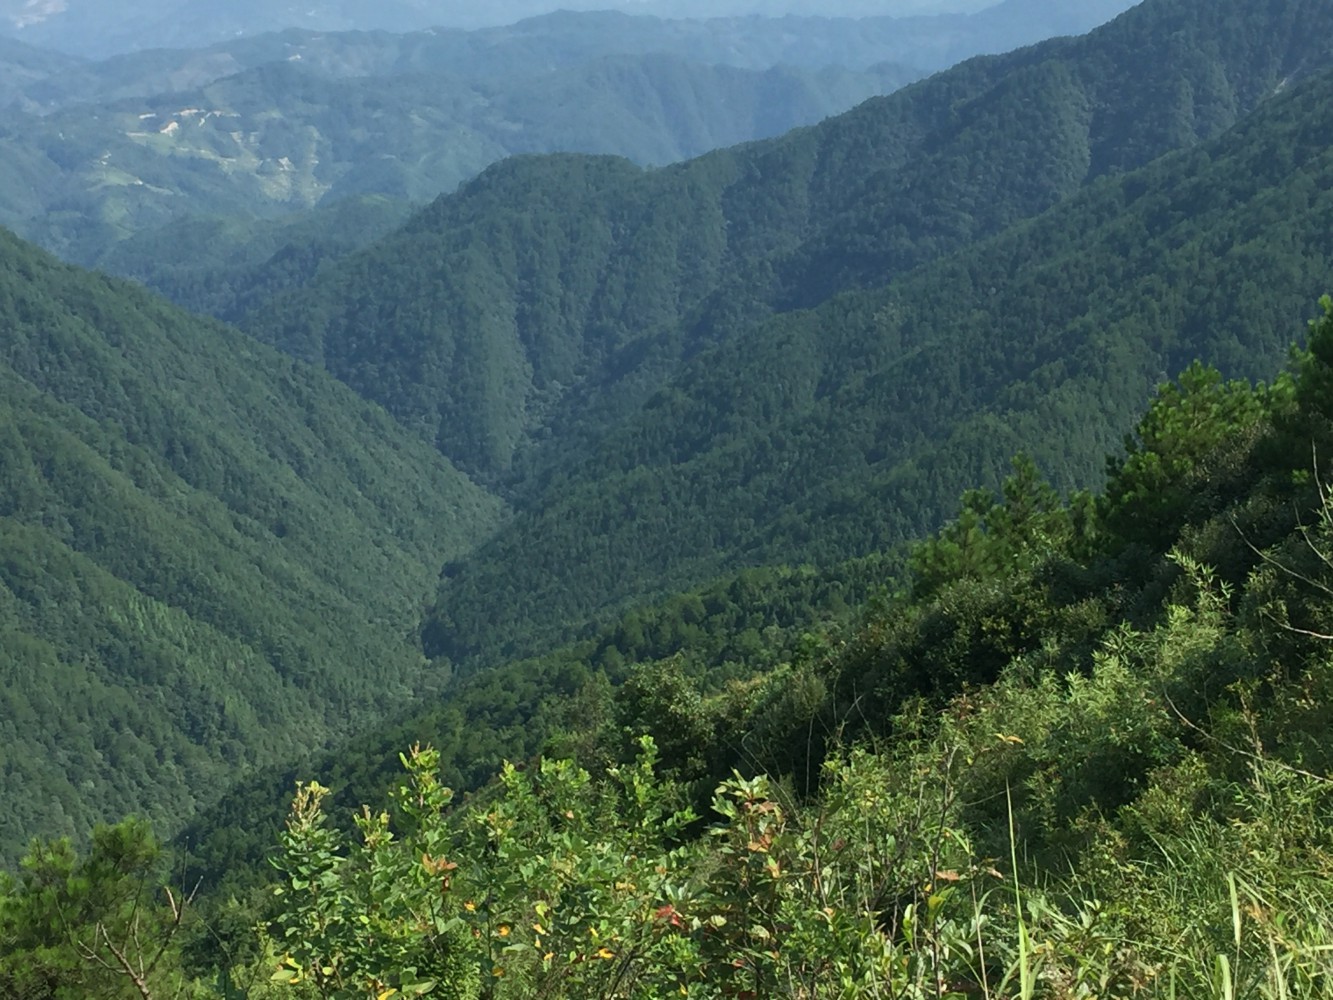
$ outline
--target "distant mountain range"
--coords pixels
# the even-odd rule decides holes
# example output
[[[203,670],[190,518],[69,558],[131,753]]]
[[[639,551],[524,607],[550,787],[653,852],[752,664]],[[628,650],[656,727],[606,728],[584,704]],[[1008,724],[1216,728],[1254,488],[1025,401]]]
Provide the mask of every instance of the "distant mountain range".
[[[293,29],[109,56],[92,62],[33,47],[33,39],[9,40],[0,35],[0,107],[15,103],[38,115],[65,106],[184,91],[273,62],[294,61],[325,76],[440,75],[471,82],[503,83],[575,68],[606,57],[670,55],[710,65],[762,71],[778,66],[864,71],[887,62],[926,72],[942,69],[974,55],[1004,51],[1056,35],[1082,33],[1133,6],[1129,0],[1103,0],[1072,6],[1047,0],[1008,0],[975,14],[909,18],[763,17],[668,19],[610,11],[582,13],[563,11],[485,30],[427,29],[395,34],[382,31],[323,31]]]
[[[431,28],[471,29],[507,25],[550,12],[554,5],[547,0],[509,0],[482,4],[445,0],[324,0],[312,3],[274,3],[245,0],[223,3],[194,0],[144,0],[134,3],[81,0],[0,0],[0,30],[33,45],[90,57],[156,48],[196,48],[240,37],[293,28],[326,31],[370,30],[409,31]],[[703,3],[699,0],[572,0],[554,6],[573,11],[615,11],[643,16],[696,19],[723,18],[771,19],[789,17],[903,19],[910,35],[921,29],[918,20],[938,21],[938,30],[967,31],[966,16],[991,6],[989,0],[838,0],[815,5],[797,0],[735,0]],[[1085,30],[1131,5],[1127,0],[1085,0],[1077,5],[1054,0],[1005,0],[982,17],[986,23],[1015,25],[1025,19],[1029,41],[1052,34]],[[1003,48],[1009,39],[1004,34],[992,41]]]
[[[1126,5],[1120,0],[1033,13],[1030,0],[1011,0],[977,15],[903,19],[769,18],[669,20],[611,12],[554,14],[484,31],[421,31],[409,34],[282,32],[188,50],[154,50],[90,63],[0,40],[0,152],[0,222],[73,261],[134,275],[169,291],[177,279],[121,262],[119,242],[188,217],[270,218],[358,194],[421,202],[454,188],[490,163],[514,153],[568,151],[619,154],[646,166],[669,163],[724,146],[779,135],[910,83],[930,68],[994,47],[1034,40],[1046,32],[1086,27]],[[250,264],[254,254],[238,244],[234,252]]]
[[[0,117],[0,172],[8,180],[0,199],[0,220],[75,262],[107,266],[104,253],[122,239],[187,215],[260,218],[307,209],[353,195],[381,195],[424,202],[474,176],[490,163],[517,153],[569,150],[615,153],[645,164],[663,164],[817,121],[875,94],[893,91],[917,74],[889,66],[867,72],[773,69],[762,72],[700,65],[673,56],[607,57],[575,68],[503,83],[469,83],[443,75],[418,74],[377,77],[326,76],[289,62],[272,63],[181,93],[70,107],[40,117],[15,111]]]

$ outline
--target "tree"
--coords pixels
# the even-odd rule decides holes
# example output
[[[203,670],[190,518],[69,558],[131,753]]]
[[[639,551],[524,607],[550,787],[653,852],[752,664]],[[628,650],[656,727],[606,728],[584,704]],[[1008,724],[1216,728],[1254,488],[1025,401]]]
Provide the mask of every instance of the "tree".
[[[950,584],[964,579],[989,580],[1028,568],[1070,540],[1079,511],[1086,505],[1082,499],[1067,507],[1049,483],[1044,480],[1031,457],[1021,453],[1013,459],[1013,472],[1003,483],[1000,502],[989,490],[973,489],[963,494],[961,514],[933,537],[914,547],[909,564],[913,579],[913,596],[923,600]]]
[[[1195,361],[1173,382],[1162,385],[1148,411],[1125,442],[1125,455],[1108,461],[1108,484],[1099,504],[1102,525],[1111,539],[1121,543],[1138,542],[1156,549],[1164,549],[1192,507],[1208,501],[1197,488],[1238,455],[1265,425],[1268,412],[1265,393],[1242,381],[1224,382],[1219,371]]]
[[[162,851],[146,821],[133,818],[95,829],[87,855],[80,856],[67,839],[32,844],[16,878],[0,875],[0,995],[28,1000],[65,1000],[92,996],[107,997],[135,996],[148,1000],[164,993],[163,984],[181,982],[175,942],[193,895],[168,886],[161,876]]]

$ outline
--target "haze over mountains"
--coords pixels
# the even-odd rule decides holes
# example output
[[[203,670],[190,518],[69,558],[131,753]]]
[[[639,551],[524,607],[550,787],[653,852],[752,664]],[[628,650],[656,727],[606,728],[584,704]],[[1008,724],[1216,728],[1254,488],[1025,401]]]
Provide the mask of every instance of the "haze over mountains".
[[[199,90],[97,106],[75,106],[40,118],[11,113],[3,145],[12,186],[4,200],[6,222],[71,258],[88,265],[125,236],[156,227],[187,214],[259,218],[307,209],[354,195],[380,195],[421,202],[449,190],[507,154],[568,149],[619,153],[646,164],[671,162],[723,145],[779,133],[910,81],[916,75],[890,67],[864,73],[773,70],[761,72],[711,68],[666,56],[606,59],[568,71],[497,85],[470,84],[430,74],[333,80],[282,62],[216,81]]]
[[[5,41],[0,47],[0,221],[72,261],[133,276],[171,294],[198,278],[144,266],[151,254],[120,242],[161,229],[163,244],[180,242],[164,229],[180,219],[268,219],[354,196],[382,196],[399,201],[426,201],[513,152],[612,152],[644,165],[659,165],[810,124],[965,57],[1090,27],[1128,6],[1121,0],[1075,7],[1011,0],[969,16],[852,19],[828,17],[671,20],[621,13],[556,13],[485,31],[432,30],[409,33],[288,31],[250,36],[201,49],[151,50],[89,62]],[[248,240],[240,238],[227,251],[241,268],[258,263]],[[221,252],[214,243],[170,258],[172,271],[183,261]],[[369,239],[401,217],[398,207],[386,206],[385,221],[366,230]]]
[[[694,0],[574,0],[556,5],[549,0],[510,0],[482,4],[444,0],[390,0],[371,4],[362,0],[337,0],[296,4],[162,0],[132,3],[79,0],[4,0],[0,5],[0,29],[30,44],[96,58],[127,51],[167,47],[200,47],[236,37],[293,28],[321,31],[375,30],[410,31],[431,28],[475,29],[509,24],[558,10],[591,11],[614,10],[642,16],[697,19],[725,17],[924,18],[975,13],[993,5],[992,0],[838,0],[815,4],[802,0],[738,0],[704,3]],[[1130,4],[1109,0],[1091,0],[1072,6],[1044,0],[1002,0],[1026,9],[1025,17],[1049,22],[1056,32],[1083,30]],[[940,24],[953,31],[965,23],[961,16]],[[1028,30],[1040,33],[1046,29],[1033,23]]]

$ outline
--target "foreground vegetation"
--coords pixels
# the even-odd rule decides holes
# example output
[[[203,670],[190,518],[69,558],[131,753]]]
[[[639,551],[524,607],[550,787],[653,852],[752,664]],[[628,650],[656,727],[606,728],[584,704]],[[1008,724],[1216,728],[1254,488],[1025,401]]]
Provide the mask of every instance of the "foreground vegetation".
[[[319,785],[300,788],[277,864],[284,878],[277,947],[288,979],[328,997],[433,988],[466,996],[1325,996],[1333,986],[1333,785],[1329,775],[1329,638],[1321,627],[1333,595],[1333,505],[1317,461],[1333,444],[1333,313],[1318,325],[1293,374],[1256,390],[1195,365],[1160,393],[1100,495],[1061,502],[1022,460],[999,498],[969,493],[960,519],[915,552],[912,588],[844,645],[696,701],[664,672],[620,692],[621,712],[590,752],[503,772],[497,785],[467,808],[450,813],[434,780],[435,756],[414,750],[392,813],[363,813],[353,845],[342,846],[322,822]],[[625,752],[623,705],[656,694],[654,731],[634,757]]]
[[[319,782],[301,782],[273,863],[277,882],[254,898],[188,903],[187,886],[162,868],[149,833],[134,820],[100,831],[83,857],[62,843],[36,845],[0,900],[0,985],[13,997],[209,995],[319,997],[664,997],[1322,997],[1333,988],[1333,746],[1328,742],[1333,676],[1333,498],[1321,465],[1333,446],[1333,300],[1304,350],[1270,387],[1228,382],[1197,364],[1161,390],[1099,494],[1061,499],[1022,458],[1000,494],[968,493],[961,518],[913,551],[910,583],[843,638],[800,644],[767,671],[711,685],[666,661],[635,666],[620,686],[585,684],[579,725],[548,737],[546,755],[503,767],[494,782],[458,803],[439,780],[440,751],[413,747],[395,791],[344,826]]]

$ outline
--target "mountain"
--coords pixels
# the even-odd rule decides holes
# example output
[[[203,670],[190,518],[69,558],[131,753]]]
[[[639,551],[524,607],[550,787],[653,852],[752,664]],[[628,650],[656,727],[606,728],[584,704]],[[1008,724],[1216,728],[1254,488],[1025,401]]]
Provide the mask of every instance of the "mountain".
[[[133,810],[174,828],[249,768],[296,757],[443,681],[426,667],[415,641],[415,623],[443,560],[459,557],[492,531],[502,513],[498,503],[379,411],[327,377],[218,324],[191,317],[131,285],[73,269],[0,232],[0,718],[0,769],[8,806],[0,818],[0,851],[10,857],[30,836],[84,832],[95,822]]]
[[[1099,984],[1114,996],[1263,995],[1315,1000],[1326,995],[1333,908],[1328,772],[1328,617],[1333,508],[1312,457],[1333,445],[1333,301],[1272,388],[1222,380],[1216,371],[1194,364],[1153,398],[1101,493],[1063,500],[1020,457],[999,495],[970,489],[964,516],[913,547],[911,589],[863,609],[864,621],[838,633],[791,635],[791,615],[817,613],[823,588],[811,572],[752,574],[678,598],[583,647],[462,683],[438,721],[451,739],[438,750],[416,743],[416,726],[376,734],[300,770],[284,827],[272,801],[240,804],[239,837],[268,836],[269,857],[246,872],[186,904],[199,933],[182,930],[178,886],[195,883],[135,817],[95,831],[86,849],[37,841],[13,876],[0,873],[0,985],[7,995],[126,995],[316,984],[349,996],[371,989],[477,998],[692,995],[712,1000],[774,982],[866,996],[896,984],[982,996],[1015,979]],[[498,744],[523,755],[491,771],[481,795],[456,797],[457,766],[482,759]],[[392,750],[358,810],[337,798],[384,739]],[[683,639],[677,656],[623,668],[610,653],[662,650]],[[752,618],[773,620],[760,643],[746,640]]]
[[[797,135],[653,171],[607,156],[522,157],[494,168],[363,251],[346,252],[358,219],[379,218],[376,199],[256,231],[280,259],[269,280],[245,272],[251,326],[383,395],[394,416],[316,368],[0,233],[0,700],[1,852],[42,835],[0,883],[0,994],[26,997],[297,993],[479,997],[1041,992],[1044,987],[1101,995],[1326,997],[1333,970],[1329,613],[1333,590],[1333,511],[1323,457],[1333,445],[1333,297],[1292,350],[1333,259],[1333,83],[1326,4],[1151,1],[1095,36],[978,63]],[[92,827],[127,807],[151,813],[206,865],[236,865],[215,898],[193,897],[187,859],[165,855],[142,820]],[[297,792],[265,877],[243,869],[274,816],[274,786]],[[450,450],[513,501],[510,511],[439,454]],[[319,781],[348,788],[367,805],[353,815]],[[1271,384],[1230,381],[1194,356]]]
[[[1321,456],[1333,442],[1333,300],[1270,386],[1233,382],[1190,359],[1202,354],[1237,375],[1270,377],[1327,281],[1333,229],[1331,11],[1293,0],[1266,8],[1154,0],[1092,37],[976,63],[798,135],[652,171],[606,156],[521,157],[492,169],[367,249],[347,254],[349,233],[384,206],[353,202],[319,221],[257,229],[267,244],[311,240],[310,260],[275,260],[273,301],[244,296],[253,328],[384,395],[394,416],[316,368],[0,233],[0,767],[7,794],[0,849],[14,858],[21,836],[73,833],[87,848],[40,840],[0,886],[0,992],[21,996],[239,993],[274,978],[331,993],[734,995],[769,990],[993,993],[1045,981],[1121,994],[1325,996],[1329,979],[1329,607],[1333,517]],[[247,861],[273,809],[271,787],[311,776],[365,790],[356,840],[327,788],[303,782],[275,860],[282,891],[244,897],[244,871],[188,925],[157,845],[141,820],[88,829],[130,807],[202,839],[205,864]],[[443,449],[506,492],[512,511],[458,471]],[[958,517],[900,559],[898,546],[961,508]],[[383,768],[396,746],[411,773],[406,785]],[[481,793],[451,805],[446,779]],[[642,602],[725,571],[721,582]],[[746,572],[747,562],[817,565]]]
[[[913,589],[877,609],[842,641],[815,638],[802,654],[718,689],[671,663],[641,663],[619,687],[592,682],[537,707],[568,725],[535,756],[504,766],[482,796],[455,802],[439,782],[453,755],[411,746],[391,787],[366,800],[354,835],[333,828],[345,811],[321,784],[300,784],[275,856],[288,968],[312,979],[334,964],[377,984],[439,975],[463,997],[581,996],[617,990],[645,999],[679,991],[714,998],[773,983],[865,995],[905,983],[910,992],[998,995],[1012,982],[1098,983],[1109,995],[1153,997],[1275,994],[1311,1000],[1327,995],[1333,899],[1330,893],[1328,637],[1333,517],[1324,477],[1309,461],[1332,445],[1333,302],[1270,390],[1194,364],[1153,398],[1102,492],[1064,502],[1021,458],[999,494],[969,490],[964,516],[915,548]],[[334,891],[341,905],[378,922],[317,920]],[[474,987],[477,966],[503,983]],[[634,952],[635,963],[617,967],[615,949]],[[546,947],[542,964],[521,960]]]
[[[29,91],[50,81],[78,71],[84,64],[82,60],[55,52],[35,48],[9,38],[0,36],[0,107],[5,107],[24,98]]]
[[[774,309],[810,306],[845,288],[874,285],[1045,210],[1098,177],[1144,164],[1161,153],[1219,134],[1289,78],[1327,63],[1326,11],[1320,4],[1288,2],[1272,15],[1216,19],[1196,3],[1167,2],[1140,8],[1083,39],[1057,40],[1003,57],[974,61],[829,121],[770,142],[721,151],[671,169],[642,172],[623,162],[572,157],[519,159],[498,165],[454,196],[442,198],[395,234],[298,293],[260,308],[247,328],[303,358],[316,360],[435,441],[455,460],[489,476],[504,474],[540,439],[594,422],[578,409],[595,404],[614,417],[692,353]],[[481,357],[476,365],[452,366],[448,359],[464,352]]]
[[[1158,381],[1198,356],[1216,363],[1229,375],[1257,378],[1276,367],[1308,312],[1310,295],[1328,285],[1333,167],[1320,136],[1327,127],[1333,77],[1325,73],[1218,141],[1099,185],[1025,226],[903,277],[882,290],[841,295],[817,309],[771,319],[700,355],[598,444],[587,460],[552,477],[495,540],[450,570],[425,636],[428,651],[461,660],[524,649],[523,636],[618,605],[625,594],[688,583],[734,565],[786,560],[824,562],[895,544],[929,529],[965,482],[997,482],[1011,453],[1028,450],[1063,489],[1098,483],[1102,464]]]
[[[180,49],[150,49],[93,61],[75,58],[5,40],[0,48],[0,74],[12,78],[11,89],[0,90],[0,107],[16,102],[26,111],[43,115],[63,107],[186,91],[275,62],[295,62],[322,77],[432,75],[494,85],[525,81],[611,58],[670,56],[708,65],[762,71],[780,66],[817,71],[835,68],[862,72],[893,62],[920,72],[943,69],[971,56],[1090,29],[1131,6],[1126,0],[1073,7],[1036,2],[1041,10],[1025,8],[1023,0],[1007,0],[972,17],[712,17],[705,19],[674,19],[606,11],[559,11],[500,27],[469,31],[434,28],[411,32],[282,30]]]
[[[27,679],[8,686],[12,744],[5,775],[33,792],[11,831],[57,830],[134,803],[177,824],[212,793],[192,779],[276,761],[355,726],[442,677],[447,659],[470,666],[525,649],[640,596],[682,587],[750,562],[838,559],[899,541],[938,521],[964,484],[996,477],[1009,451],[1029,446],[1063,486],[1089,481],[1159,374],[1202,352],[1245,372],[1272,359],[1319,278],[1327,226],[1323,148],[1329,11],[1293,0],[1259,14],[1176,1],[1145,5],[1096,33],[970,64],[812,129],[651,172],[612,157],[521,157],[499,165],[368,250],[320,268],[293,260],[272,287],[314,280],[253,307],[250,328],[385,401],[399,424],[316,371],[113,282],[69,270],[6,238],[6,571],[5,624]],[[1187,272],[1192,289],[1246,287],[1243,328],[1213,301],[1174,292]],[[505,490],[517,512],[497,531],[498,503],[462,478],[432,445]],[[138,769],[144,748],[111,735],[133,729],[172,749],[173,768]],[[115,704],[119,723],[92,714],[61,721],[60,704]],[[1215,136],[1256,107],[1237,129],[1143,169],[1127,170],[1165,150]],[[331,257],[360,216],[329,222]],[[422,625],[421,606],[444,566],[442,586]]]
[[[623,155],[643,165],[660,165],[819,121],[969,55],[1042,37],[1044,32],[1092,26],[1126,5],[1116,0],[1069,15],[1056,8],[1041,14],[1011,1],[974,15],[901,19],[741,18],[686,21],[616,13],[556,13],[485,31],[319,32],[288,30],[187,50],[151,50],[89,63],[11,43],[0,55],[0,163],[0,222],[73,262],[135,276],[169,293],[176,278],[122,269],[113,248],[120,240],[194,217],[247,220],[289,213],[350,195],[373,194],[422,201],[454,188],[494,161],[515,153],[569,151]]]
[[[620,153],[644,163],[663,163],[821,119],[875,93],[895,89],[912,78],[894,67],[865,73],[776,69],[760,72],[694,65],[668,56],[608,59],[573,70],[492,87],[436,76],[328,78],[295,63],[275,63],[209,84],[201,90],[89,107],[80,105],[41,117],[15,112],[0,119],[0,147],[14,177],[9,192],[0,202],[0,220],[78,264],[103,263],[99,256],[125,236],[162,226],[187,214],[251,218],[295,211],[348,196],[374,194],[421,201],[454,188],[489,164],[512,153],[566,149]]]
[[[407,0],[373,3],[357,0],[300,4],[257,3],[253,0],[223,4],[159,0],[132,5],[71,0],[8,0],[0,6],[0,30],[33,45],[93,58],[146,49],[195,48],[231,42],[238,37],[292,29],[320,32],[493,29],[492,38],[517,22],[531,21],[553,10],[551,4],[538,0],[482,5]],[[786,34],[783,48],[803,64],[808,55],[799,55],[810,27],[838,20],[838,45],[864,51],[855,26],[858,20],[872,37],[902,33],[901,47],[924,42],[921,55],[929,57],[946,50],[967,55],[1004,50],[1005,45],[1026,43],[1056,34],[1083,32],[1132,5],[1132,0],[1089,0],[1073,7],[1055,0],[1007,0],[992,7],[983,0],[955,0],[949,3],[867,3],[863,0],[818,4],[758,2],[724,4],[669,0],[661,2],[600,0],[562,4],[562,11],[600,16],[602,12],[633,16],[640,21],[656,19],[708,22],[685,30],[694,36],[731,35],[731,41],[742,39],[745,26],[763,35]],[[850,66],[840,57],[827,62]],[[814,52],[828,51],[817,42]],[[711,44],[724,48],[722,38]]]
[[[345,257],[393,231],[415,211],[411,202],[380,196],[351,196],[305,211],[272,218],[188,215],[160,227],[137,232],[96,255],[94,263],[101,270],[138,281],[193,313],[228,319],[241,315],[282,290],[306,284],[325,263]]]
[[[521,515],[476,556],[448,568],[427,648],[455,657],[520,651],[525,629],[577,619],[631,595],[702,579],[738,562],[850,555],[927,530],[966,483],[995,475],[1009,453],[1025,445],[1056,461],[1060,483],[1088,482],[1166,363],[1159,353],[1136,353],[1111,390],[1085,383],[1096,401],[1124,399],[1077,433],[1081,447],[1061,450],[1035,434],[1071,427],[1078,393],[1032,394],[1050,418],[1010,430],[983,413],[1004,397],[993,378],[1005,371],[1013,395],[1057,356],[1040,355],[1031,367],[969,368],[977,348],[933,348],[929,330],[953,330],[959,315],[987,329],[985,298],[973,307],[944,280],[908,279],[909,273],[1051,208],[1087,187],[1211,136],[1330,61],[1333,15],[1325,5],[1294,0],[1265,9],[1168,0],[1139,7],[1097,32],[963,65],[811,129],[648,173],[621,161],[571,157],[510,160],[420,214],[398,233],[252,312],[246,328],[304,359],[320,363],[469,470],[512,491]],[[915,297],[840,300],[840,293],[892,284],[912,280]],[[1299,304],[1312,290],[1287,281],[1272,288]],[[1047,296],[1036,294],[1014,314],[1028,316]],[[1296,317],[1285,311],[1267,325],[1285,330]],[[1050,224],[1087,228],[1076,213]],[[508,621],[497,650],[495,621]]]

